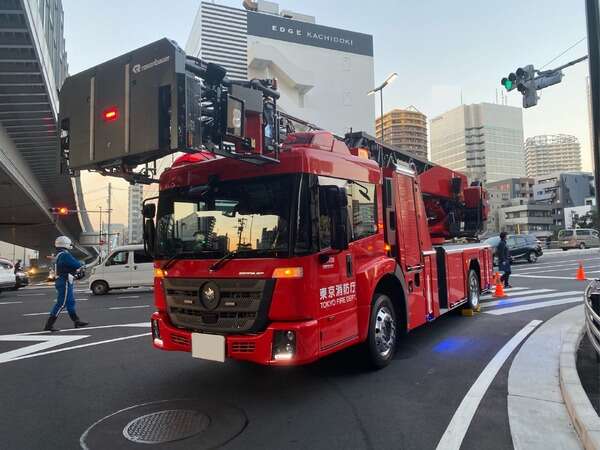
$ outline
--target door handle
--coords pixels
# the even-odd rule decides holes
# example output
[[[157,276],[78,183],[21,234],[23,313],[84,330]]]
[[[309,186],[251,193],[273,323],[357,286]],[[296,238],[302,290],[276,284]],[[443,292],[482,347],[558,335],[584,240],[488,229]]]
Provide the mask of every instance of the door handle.
[[[346,262],[347,276],[352,278],[353,274],[352,254],[347,254],[346,257]]]
[[[125,265],[124,268],[130,268],[130,266],[129,265]]]
[[[133,267],[134,270],[137,270],[137,266],[135,264]]]

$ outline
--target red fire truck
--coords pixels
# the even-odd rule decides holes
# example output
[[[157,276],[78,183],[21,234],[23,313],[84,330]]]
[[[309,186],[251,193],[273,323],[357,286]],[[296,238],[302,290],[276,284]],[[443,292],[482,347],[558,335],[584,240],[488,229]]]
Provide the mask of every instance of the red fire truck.
[[[160,196],[144,202],[145,246],[155,260],[155,312],[151,319],[153,343],[157,349],[191,352],[194,357],[219,361],[229,358],[271,365],[305,364],[351,346],[361,345],[369,362],[377,368],[386,366],[393,358],[400,336],[455,309],[478,308],[480,294],[491,286],[492,263],[491,248],[478,243],[458,244],[450,241],[475,237],[488,215],[486,194],[480,185],[469,185],[464,175],[416,158],[358,131],[340,137],[278,111],[276,80],[231,81],[221,67],[185,55],[173,42],[162,40],[69,78],[61,92],[61,126],[63,154],[72,171],[90,169],[140,182],[152,182],[148,161],[177,150],[187,152],[160,175]],[[147,163],[142,172],[134,172],[135,165]],[[86,114],[80,117],[82,103]]]

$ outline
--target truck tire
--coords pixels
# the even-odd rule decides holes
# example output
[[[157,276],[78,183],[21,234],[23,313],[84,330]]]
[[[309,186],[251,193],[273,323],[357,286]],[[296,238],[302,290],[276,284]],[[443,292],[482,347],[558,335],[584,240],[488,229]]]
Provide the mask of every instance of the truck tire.
[[[470,269],[468,273],[467,282],[467,301],[464,306],[464,308],[475,310],[478,310],[480,305],[480,284],[479,277],[477,273],[474,269]]]
[[[529,253],[528,258],[528,262],[531,263],[536,263],[538,258],[536,253],[533,251]]]
[[[366,346],[368,361],[373,369],[380,369],[386,367],[392,360],[396,351],[397,341],[396,325],[397,326],[396,314],[393,303],[387,295],[379,293],[375,293],[371,309],[368,338],[367,339]]]
[[[91,286],[91,290],[94,295],[105,295],[109,292],[109,288],[108,284],[104,281],[95,281]]]

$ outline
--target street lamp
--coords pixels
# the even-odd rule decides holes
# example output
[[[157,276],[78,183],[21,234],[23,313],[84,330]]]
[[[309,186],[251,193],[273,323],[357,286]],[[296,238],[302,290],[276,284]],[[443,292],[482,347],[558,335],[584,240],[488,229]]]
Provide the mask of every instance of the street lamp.
[[[368,95],[373,95],[379,91],[380,93],[380,108],[381,114],[380,118],[381,130],[381,142],[383,145],[384,138],[383,115],[383,89],[398,77],[398,73],[394,72],[387,77],[383,83],[369,92],[368,91]]]

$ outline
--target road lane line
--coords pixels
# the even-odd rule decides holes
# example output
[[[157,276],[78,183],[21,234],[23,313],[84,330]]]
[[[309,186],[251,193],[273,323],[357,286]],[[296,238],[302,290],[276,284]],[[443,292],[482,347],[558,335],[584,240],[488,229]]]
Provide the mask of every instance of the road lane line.
[[[567,277],[553,276],[533,275],[528,275],[512,273],[510,276],[512,278],[516,277],[527,278],[538,278],[545,279],[564,280],[575,280],[575,277]]]
[[[131,323],[121,324],[117,324],[97,326],[89,326],[85,327],[85,330],[90,330],[110,328],[127,328],[131,327],[136,328],[150,328],[151,326],[150,320],[147,322]],[[28,335],[47,334],[47,331],[35,331],[31,332],[16,333],[19,335]],[[63,333],[64,332],[81,331],[83,328],[67,328],[65,329],[61,329],[57,332]]]
[[[542,268],[534,271],[535,270],[528,271],[524,273],[528,274],[541,273],[555,272],[574,271],[577,269],[577,265],[573,267],[564,267],[560,269],[553,269],[547,270]],[[587,270],[588,269],[599,269],[600,267],[600,266],[596,265],[592,266],[586,266],[584,263],[583,267]],[[520,273],[522,272],[518,272],[516,273]]]
[[[61,352],[94,346],[99,345],[127,340],[151,335],[151,332],[117,338],[101,341],[84,344],[63,348],[32,354],[26,355],[19,357],[13,358],[9,361],[15,361],[23,359],[33,358]]]
[[[518,306],[502,308],[497,309],[490,311],[485,311],[484,314],[498,315],[502,315],[531,310],[541,308],[555,306],[565,304],[581,302],[583,301],[583,295],[578,295],[580,296],[562,299],[539,302]]]
[[[537,295],[530,297],[521,297],[505,298],[505,299],[482,303],[481,306],[483,309],[488,308],[499,305],[503,305],[519,303],[549,298],[564,297],[572,296],[578,294],[583,295],[583,291],[565,291],[561,292],[555,292],[548,294],[541,295]]]
[[[119,299],[137,299],[141,297],[138,295],[134,296],[122,296],[116,297]]]
[[[532,290],[525,290],[517,293],[517,295],[522,296],[532,295],[541,293],[552,292],[556,290],[550,289],[534,289]],[[489,294],[481,297],[481,300],[485,300],[495,298],[493,294]]]
[[[438,444],[435,450],[459,450],[463,440],[480,403],[497,374],[505,362],[509,357],[517,346],[543,321],[540,320],[533,320],[523,328],[509,340],[491,360],[468,391],[455,412],[448,426]]]
[[[34,313],[23,314],[23,316],[27,317],[28,316],[36,316],[45,315],[49,315],[49,312],[47,311],[48,312]],[[68,312],[66,311],[61,311],[60,314],[65,314]]]
[[[151,306],[149,305],[139,305],[137,306],[129,306],[117,307],[113,307],[107,308],[110,310],[114,310],[129,309],[148,308]]]
[[[0,353],[0,364],[23,358],[35,352],[42,350],[46,350],[50,348],[58,346],[81,339],[89,337],[89,335],[63,336],[48,335],[42,336],[12,335],[0,335],[0,341],[11,342],[38,342],[38,343],[2,353]]]
[[[32,294],[17,294],[17,297],[23,297],[40,296],[44,296],[47,294],[41,293],[36,293]]]
[[[24,302],[20,301],[11,301],[7,302],[0,302],[0,305],[4,305],[17,304],[21,304]]]

